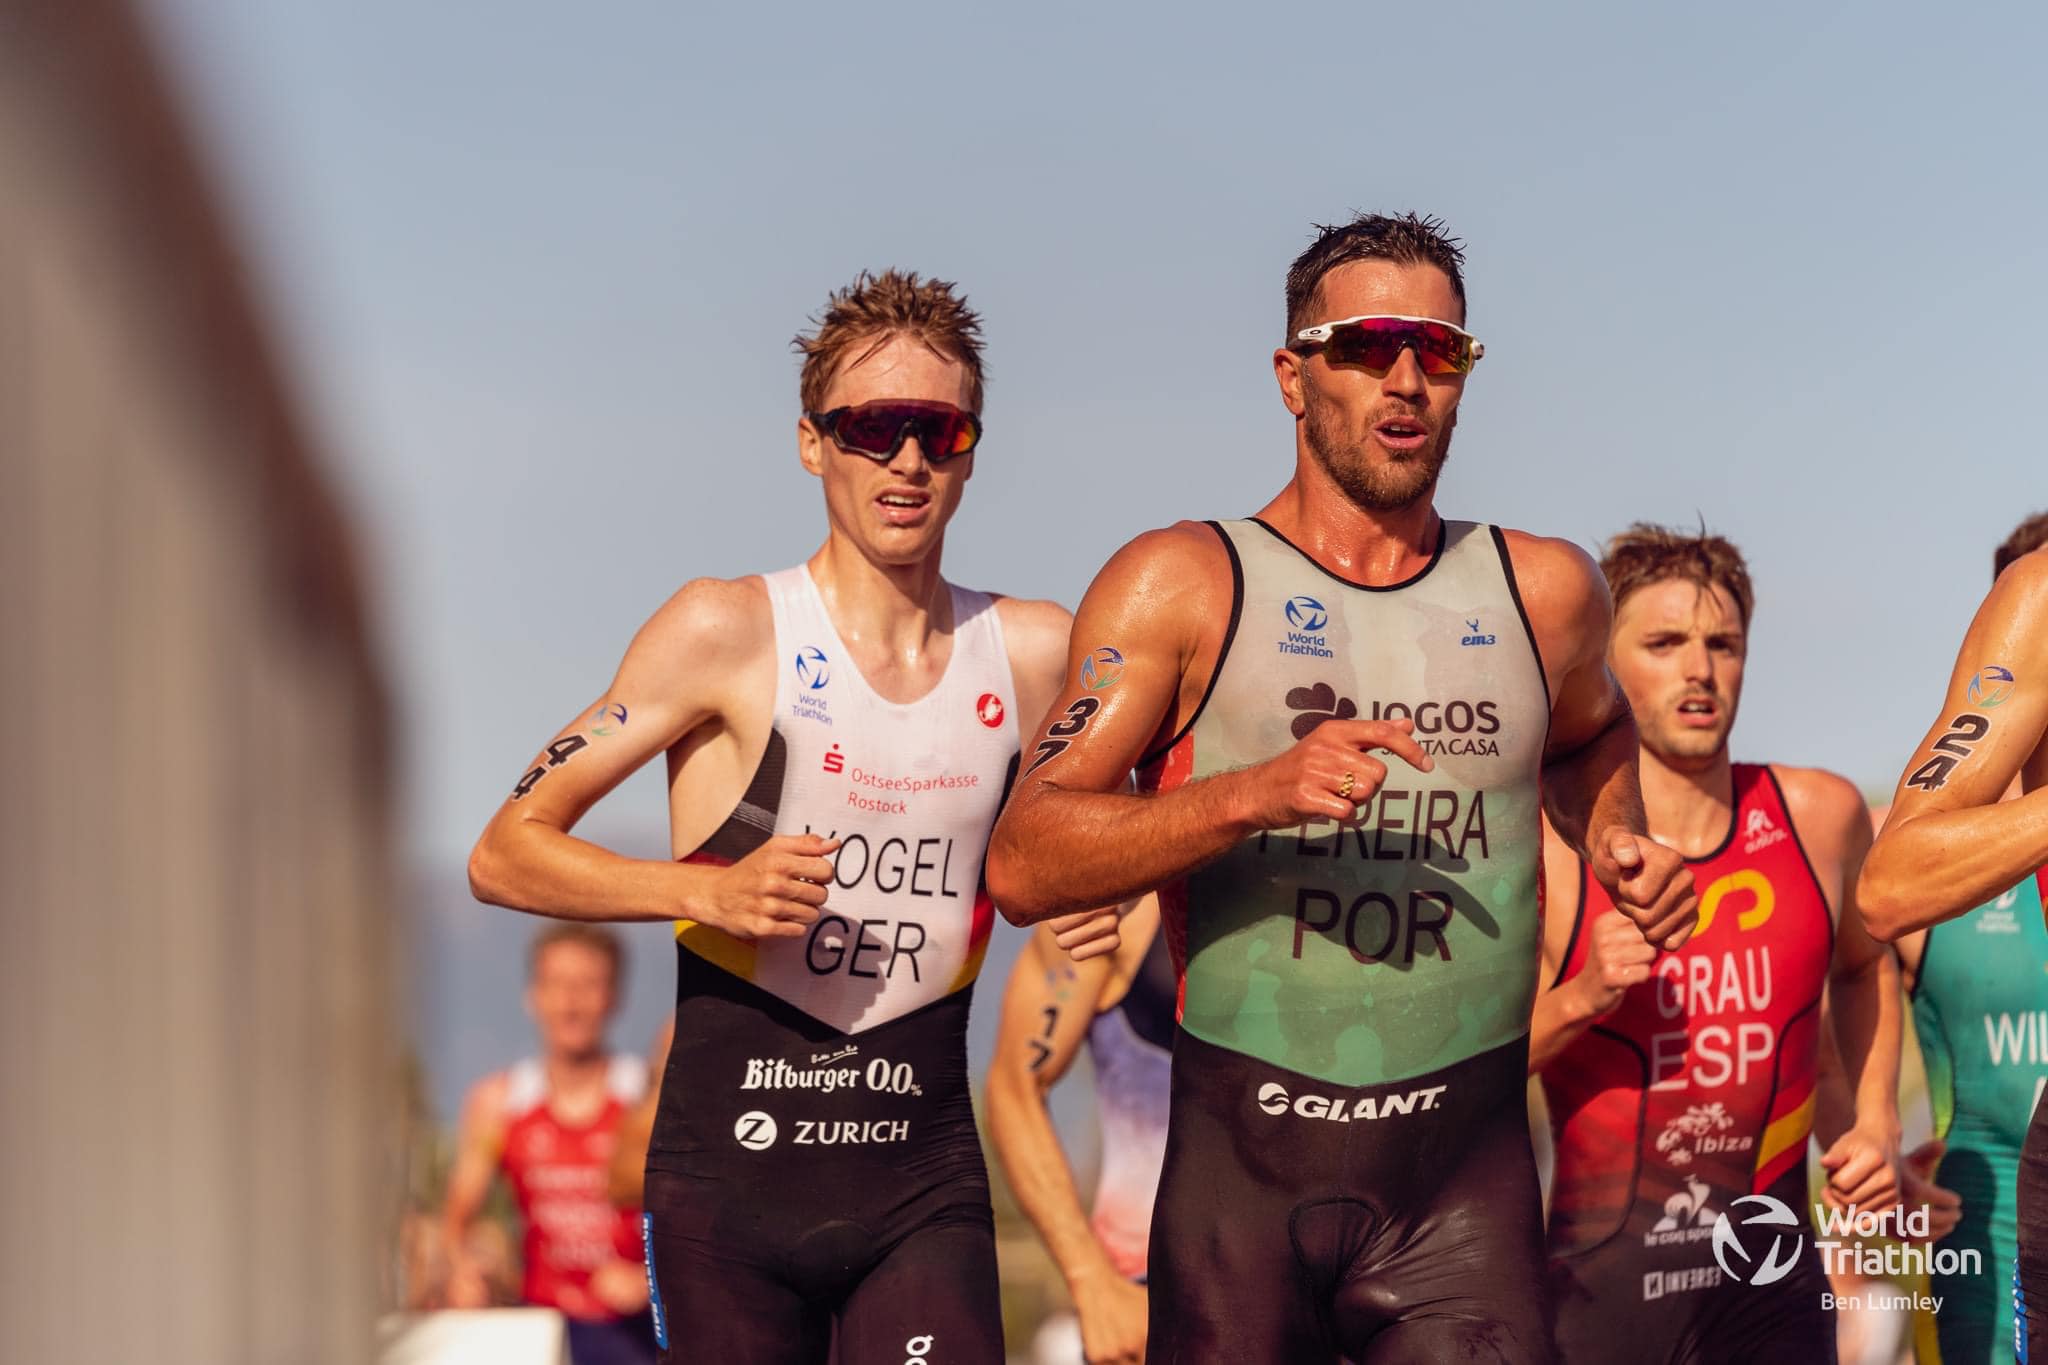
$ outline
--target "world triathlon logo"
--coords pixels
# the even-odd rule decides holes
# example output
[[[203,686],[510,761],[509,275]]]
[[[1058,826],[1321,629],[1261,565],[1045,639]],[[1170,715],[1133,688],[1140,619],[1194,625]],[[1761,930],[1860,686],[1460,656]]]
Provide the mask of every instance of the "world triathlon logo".
[[[815,645],[802,647],[795,656],[795,673],[800,684],[811,691],[824,688],[829,680],[829,661],[824,652]]]
[[[1285,605],[1285,616],[1291,628],[1304,632],[1320,632],[1326,627],[1328,618],[1326,608],[1315,598],[1305,595],[1293,597]]]
[[[1722,1272],[1735,1281],[1761,1287],[1778,1282],[1793,1270],[1804,1244],[1804,1236],[1796,1231],[1801,1225],[1793,1210],[1781,1201],[1768,1195],[1745,1195],[1733,1201],[1728,1212],[1721,1213],[1714,1224],[1711,1249]],[[1760,1211],[1736,1222],[1730,1215],[1745,1205],[1756,1206]],[[1788,1250],[1782,1228],[1794,1229]],[[1752,1247],[1760,1247],[1763,1253],[1760,1263],[1752,1253]],[[1757,1230],[1738,1235],[1737,1227]]]
[[[1123,675],[1125,660],[1120,651],[1112,647],[1105,646],[1097,649],[1081,663],[1079,679],[1084,689],[1090,691],[1102,690],[1114,685]]]
[[[1968,699],[1971,706],[1983,709],[1991,709],[2001,704],[2011,696],[2015,679],[2013,673],[2005,667],[1993,665],[1981,669],[1972,679],[1968,687]]]

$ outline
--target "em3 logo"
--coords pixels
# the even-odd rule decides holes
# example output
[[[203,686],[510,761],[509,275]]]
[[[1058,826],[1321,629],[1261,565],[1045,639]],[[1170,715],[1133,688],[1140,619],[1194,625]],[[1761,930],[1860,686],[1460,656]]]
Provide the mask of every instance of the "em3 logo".
[[[802,686],[810,690],[824,689],[829,680],[829,661],[824,652],[816,645],[806,645],[797,652],[794,663],[796,677]]]

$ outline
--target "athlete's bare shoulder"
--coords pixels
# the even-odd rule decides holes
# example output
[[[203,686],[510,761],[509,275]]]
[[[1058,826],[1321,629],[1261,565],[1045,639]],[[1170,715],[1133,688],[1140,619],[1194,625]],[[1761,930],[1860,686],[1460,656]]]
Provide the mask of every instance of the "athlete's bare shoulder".
[[[756,574],[733,579],[699,578],[685,583],[654,613],[635,638],[632,650],[649,654],[656,660],[672,658],[678,665],[700,667],[708,659],[725,663],[759,649],[772,649],[774,634],[772,612],[764,580]]]
[[[1173,613],[1202,612],[1220,603],[1227,613],[1234,584],[1230,555],[1218,533],[1205,522],[1183,521],[1143,533],[1119,548],[1098,574],[1088,594],[1092,600],[1111,593],[1151,615],[1163,609]]]
[[[1053,601],[996,596],[996,605],[1017,697],[1021,728],[1045,710],[1058,693],[1065,666],[1073,615]]]
[[[773,666],[774,620],[766,585],[758,575],[728,580],[705,578],[683,584],[641,627],[626,652],[606,699],[633,712],[631,736],[646,743],[642,758],[670,744],[712,716],[735,720],[740,712],[762,708],[761,696]]]
[[[501,1126],[510,1094],[511,1074],[507,1069],[491,1073],[479,1079],[471,1085],[465,1095],[462,1110],[464,1124],[478,1130],[487,1131]]]
[[[1612,605],[1605,579],[1592,555],[1569,540],[1503,528],[1503,535],[1517,588],[1543,663],[1554,681],[1604,656],[1612,617]]]
[[[1502,533],[1525,606],[1534,620],[1540,612],[1546,618],[1568,619],[1596,611],[1604,618],[1609,609],[1608,591],[1597,562],[1584,548],[1569,540],[1502,527]]]
[[[2038,642],[2041,653],[2048,653],[2048,546],[2043,546],[2015,560],[1999,575],[1980,612],[1980,619],[1987,623],[2011,623],[2022,628],[2029,639]]]
[[[1019,598],[992,594],[1014,670],[1035,672],[1049,669],[1056,674],[1063,667],[1073,615],[1061,604],[1048,600]]]
[[[1836,843],[1858,832],[1867,843],[1870,820],[1869,808],[1860,790],[1848,778],[1824,769],[1772,764],[1770,770],[1777,780],[1794,823],[1811,844],[1821,836]]]

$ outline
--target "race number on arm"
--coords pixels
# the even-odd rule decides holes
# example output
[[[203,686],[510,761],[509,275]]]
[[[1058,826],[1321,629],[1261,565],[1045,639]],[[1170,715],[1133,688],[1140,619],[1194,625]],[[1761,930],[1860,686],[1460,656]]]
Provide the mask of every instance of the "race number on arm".
[[[759,578],[733,581],[698,580],[678,591],[637,634],[609,689],[545,745],[523,770],[472,853],[469,870],[473,893],[487,902],[537,914],[583,920],[696,920],[744,939],[804,934],[825,901],[833,843],[815,836],[776,836],[730,868],[627,858],[575,837],[569,832],[593,804],[656,754],[681,755],[691,738],[712,725],[766,720],[746,711],[750,697],[772,694],[773,625],[765,590]]]
[[[2048,549],[2022,557],[2001,574],[1968,628],[1941,709],[1901,776],[1886,824],[1865,860],[1858,895],[1871,934],[1883,941],[1955,917],[2007,890],[2048,862],[2048,672]],[[2000,799],[2016,775],[2023,780],[2028,794],[2009,802]]]

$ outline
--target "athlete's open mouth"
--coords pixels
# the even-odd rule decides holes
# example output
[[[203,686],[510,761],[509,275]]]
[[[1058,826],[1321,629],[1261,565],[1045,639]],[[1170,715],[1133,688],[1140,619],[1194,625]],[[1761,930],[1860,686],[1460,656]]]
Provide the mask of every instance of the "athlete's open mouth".
[[[1401,418],[1394,418],[1377,423],[1373,429],[1383,444],[1391,450],[1401,452],[1418,450],[1427,442],[1429,435],[1428,428],[1420,422]]]
[[[1707,698],[1690,698],[1681,702],[1677,708],[1679,716],[1687,723],[1700,726],[1710,725],[1718,718],[1719,710],[1717,703]]]
[[[923,520],[933,498],[928,490],[913,488],[890,488],[877,495],[875,501],[885,522],[898,525],[913,525]]]

